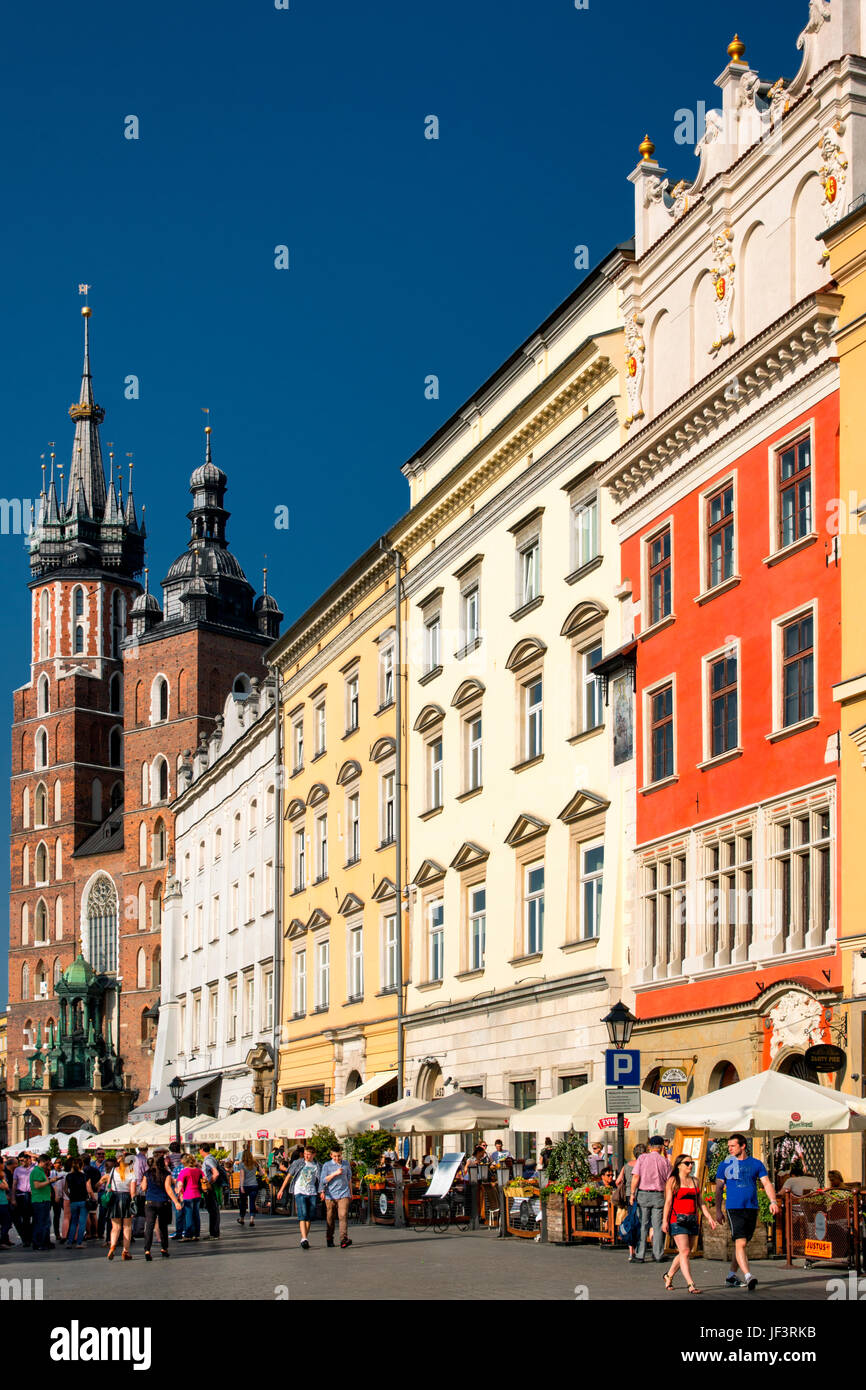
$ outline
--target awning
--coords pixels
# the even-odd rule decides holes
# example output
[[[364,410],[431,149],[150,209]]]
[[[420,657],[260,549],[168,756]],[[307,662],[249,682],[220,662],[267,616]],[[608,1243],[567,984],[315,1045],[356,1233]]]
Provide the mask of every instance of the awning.
[[[378,1072],[339,1101],[335,1102],[336,1106],[351,1101],[362,1100],[373,1094],[381,1088],[397,1079],[397,1070]]]
[[[175,1105],[169,1087],[165,1086],[154,1096],[130,1113],[127,1117],[130,1124],[145,1120],[157,1120],[165,1118]],[[186,1080],[181,1103],[185,1102],[199,1091],[221,1076],[222,1072],[215,1072],[202,1077]]]

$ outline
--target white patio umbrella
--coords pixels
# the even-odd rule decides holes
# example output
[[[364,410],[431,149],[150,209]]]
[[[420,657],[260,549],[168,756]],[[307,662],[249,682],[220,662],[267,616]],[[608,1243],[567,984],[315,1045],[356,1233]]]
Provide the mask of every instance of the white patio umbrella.
[[[52,1140],[56,1139],[62,1150],[66,1140],[66,1135],[58,1132],[41,1135],[36,1137],[30,1141],[29,1148],[32,1152],[41,1155],[46,1154],[51,1144]]]
[[[513,1114],[509,1127],[512,1131],[525,1133],[585,1131],[598,1139],[600,1132],[599,1121],[611,1117],[612,1112],[606,1106],[607,1087],[601,1082],[594,1082],[552,1097]],[[648,1092],[641,1091],[641,1111],[626,1116],[630,1129],[646,1126],[650,1116],[669,1109],[669,1103]]]
[[[2,1152],[7,1155],[17,1157],[27,1149],[29,1152],[31,1146],[25,1141],[18,1141],[18,1142],[3,1149]]]
[[[194,1137],[198,1139],[203,1138],[202,1132],[206,1127],[211,1127],[217,1122],[214,1116],[205,1114],[186,1119],[181,1116],[181,1136],[185,1143]],[[174,1139],[175,1131],[175,1123],[171,1121],[164,1126],[164,1131],[167,1135],[170,1128],[169,1142]]]
[[[456,1091],[406,1112],[389,1123],[394,1133],[441,1134],[454,1134],[475,1130],[508,1129],[514,1108],[508,1103],[490,1100],[460,1091]]]
[[[93,1129],[89,1127],[82,1127],[72,1134],[65,1137],[65,1146],[68,1149],[69,1141],[74,1138],[80,1151],[94,1135]],[[63,1149],[64,1145],[60,1144]]]
[[[241,1137],[252,1139],[256,1138],[261,1132],[266,1132],[266,1137],[270,1140],[286,1137],[293,1132],[292,1126],[304,1112],[292,1110],[285,1107],[279,1107],[268,1113],[255,1116],[255,1123],[249,1125],[249,1131]]]
[[[143,1120],[136,1128],[138,1131],[135,1136],[136,1145],[144,1144],[149,1147],[163,1143],[167,1144],[174,1139],[175,1127],[173,1121],[163,1125]]]
[[[84,1147],[90,1151],[99,1148],[116,1148],[134,1142],[138,1132],[148,1127],[148,1122],[144,1121],[133,1124],[126,1123],[104,1132],[90,1137],[86,1142]]]
[[[807,1132],[850,1132],[866,1130],[866,1101],[829,1088],[775,1071],[766,1071],[703,1096],[653,1115],[649,1125],[651,1134],[662,1134],[668,1125],[703,1127],[712,1135],[724,1135],[735,1131],[750,1135]]]
[[[209,1125],[203,1126],[194,1133],[197,1140],[207,1142],[247,1140],[255,1138],[257,1129],[265,1127],[260,1123],[264,1117],[248,1110],[240,1110]]]
[[[372,1107],[373,1114],[356,1119],[348,1127],[345,1133],[354,1134],[373,1131],[390,1132],[393,1120],[400,1116],[405,1116],[427,1104],[416,1096],[410,1096],[398,1100],[384,1107]]]

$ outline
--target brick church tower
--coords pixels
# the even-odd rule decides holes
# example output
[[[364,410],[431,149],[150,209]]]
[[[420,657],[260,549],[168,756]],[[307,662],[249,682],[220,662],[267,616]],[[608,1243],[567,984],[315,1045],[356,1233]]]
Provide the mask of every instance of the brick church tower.
[[[79,954],[108,983],[101,1027],[109,1050],[116,1049],[127,1102],[148,1093],[160,980],[160,930],[163,882],[172,860],[174,798],[179,764],[210,736],[229,688],[245,688],[266,674],[262,656],[277,634],[282,613],[267,593],[258,599],[225,541],[227,476],[213,464],[208,430],[205,463],[191,475],[190,541],[164,580],[165,610],[139,581],[144,561],[145,528],[138,520],[130,481],[125,500],[112,463],[106,485],[99,431],[105,412],[94,402],[89,353],[90,308],[84,307],[84,367],[79,401],[69,409],[76,428],[68,480],[55,482],[54,455],[29,540],[32,600],[30,677],[15,693],[12,733],[9,1036],[10,1139],[24,1137],[19,1115],[28,1104],[45,1132],[68,1118],[50,1066],[48,1045],[60,1019],[56,985]],[[44,1073],[44,1094],[16,1093],[18,1079]]]

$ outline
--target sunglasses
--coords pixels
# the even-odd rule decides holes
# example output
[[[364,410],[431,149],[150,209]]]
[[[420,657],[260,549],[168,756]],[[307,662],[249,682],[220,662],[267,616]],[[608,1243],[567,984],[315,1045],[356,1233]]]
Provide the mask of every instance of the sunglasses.
[[[690,1159],[686,1159],[688,1160],[683,1160],[682,1166],[694,1166],[694,1161]]]

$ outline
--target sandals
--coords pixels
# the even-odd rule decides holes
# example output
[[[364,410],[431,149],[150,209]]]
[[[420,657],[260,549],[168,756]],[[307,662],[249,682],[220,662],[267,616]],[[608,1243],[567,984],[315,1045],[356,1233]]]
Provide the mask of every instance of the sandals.
[[[695,1286],[694,1284],[688,1284],[688,1290],[689,1294],[702,1294],[703,1291]]]
[[[669,1274],[665,1274],[663,1277],[664,1284],[667,1291],[671,1291],[673,1288],[673,1276]]]

